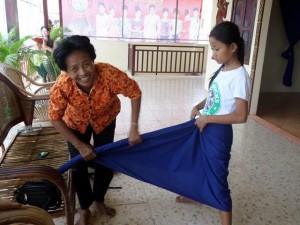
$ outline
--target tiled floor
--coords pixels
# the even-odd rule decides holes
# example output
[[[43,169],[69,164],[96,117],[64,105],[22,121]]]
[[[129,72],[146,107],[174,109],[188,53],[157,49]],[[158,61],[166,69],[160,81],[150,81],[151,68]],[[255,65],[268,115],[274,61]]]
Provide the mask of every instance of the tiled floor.
[[[300,144],[289,140],[284,136],[262,125],[251,117],[246,124],[234,125],[234,143],[232,149],[229,180],[232,193],[233,205],[233,225],[295,225],[300,224]],[[217,210],[204,205],[180,204],[174,202],[175,194],[118,173],[114,176],[111,186],[119,186],[123,189],[109,189],[106,199],[107,204],[116,208],[117,214],[115,218],[110,219],[105,216],[94,214],[90,224],[123,225],[207,225],[220,224],[219,215]],[[199,76],[185,77],[134,77],[139,83],[143,91],[143,97],[140,124],[140,131],[143,133],[187,121],[189,117],[190,110],[195,102],[202,100],[207,93],[203,91],[204,77]],[[117,119],[116,140],[126,138],[129,125],[130,107],[130,101],[122,96],[122,111]],[[56,225],[64,224],[64,218],[59,218],[55,220]],[[75,219],[79,218],[77,213]]]

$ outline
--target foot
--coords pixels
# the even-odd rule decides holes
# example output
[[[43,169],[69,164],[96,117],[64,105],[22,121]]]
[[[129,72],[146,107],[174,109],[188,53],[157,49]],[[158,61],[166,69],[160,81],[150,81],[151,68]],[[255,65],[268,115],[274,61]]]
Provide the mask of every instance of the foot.
[[[82,210],[80,213],[80,217],[78,221],[77,221],[75,225],[88,225],[89,218],[91,217],[91,213],[89,209],[85,209],[87,210]]]
[[[113,208],[109,207],[104,204],[104,202],[96,202],[94,203],[96,207],[101,214],[104,214],[110,217],[111,218],[115,216],[116,214],[116,210]]]
[[[175,198],[175,202],[180,203],[187,203],[200,204],[200,203],[196,201],[189,198],[187,198],[183,196],[178,196]]]

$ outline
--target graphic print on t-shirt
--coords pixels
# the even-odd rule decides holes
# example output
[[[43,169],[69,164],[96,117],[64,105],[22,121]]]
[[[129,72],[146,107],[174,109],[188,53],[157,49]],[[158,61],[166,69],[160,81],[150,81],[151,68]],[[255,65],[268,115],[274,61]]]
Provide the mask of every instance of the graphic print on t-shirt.
[[[203,111],[202,109],[202,115],[215,115],[220,110],[221,106],[221,97],[218,83],[214,82],[210,85],[209,92]]]

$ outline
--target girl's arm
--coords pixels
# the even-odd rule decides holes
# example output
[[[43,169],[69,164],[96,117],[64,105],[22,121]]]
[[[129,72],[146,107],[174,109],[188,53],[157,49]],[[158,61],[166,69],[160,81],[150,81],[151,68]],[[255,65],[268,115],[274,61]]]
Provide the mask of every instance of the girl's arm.
[[[192,119],[196,117],[196,116],[200,116],[200,114],[199,110],[203,109],[206,101],[206,99],[205,99],[193,107],[191,112],[190,119]]]
[[[244,123],[247,121],[248,111],[248,101],[242,99],[236,98],[235,102],[236,106],[236,110],[233,112],[229,114],[223,115],[208,115],[200,116],[195,123],[199,128],[201,132],[207,124],[210,123],[227,124],[231,124]]]

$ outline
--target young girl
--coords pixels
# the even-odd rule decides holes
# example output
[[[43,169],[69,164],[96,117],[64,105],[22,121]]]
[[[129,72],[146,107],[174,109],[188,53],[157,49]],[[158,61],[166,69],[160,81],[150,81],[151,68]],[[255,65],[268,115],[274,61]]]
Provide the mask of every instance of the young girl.
[[[202,133],[212,132],[211,126],[217,126],[218,132],[215,133],[214,141],[232,140],[232,128],[231,124],[244,123],[247,121],[249,94],[249,76],[243,66],[244,52],[244,41],[240,35],[239,29],[234,23],[226,21],[215,26],[212,30],[209,36],[209,42],[213,52],[212,59],[222,65],[212,77],[209,86],[209,94],[207,98],[193,107],[190,117],[193,118],[199,116],[195,123]],[[220,197],[226,206],[224,209],[220,209],[220,214],[222,225],[232,225],[232,220],[231,199],[227,181],[230,152],[232,141],[228,144],[220,145],[215,149],[209,149],[214,155],[209,163],[218,170],[215,176],[219,176],[218,182]],[[176,202],[195,202],[192,200],[181,196],[176,197]]]

